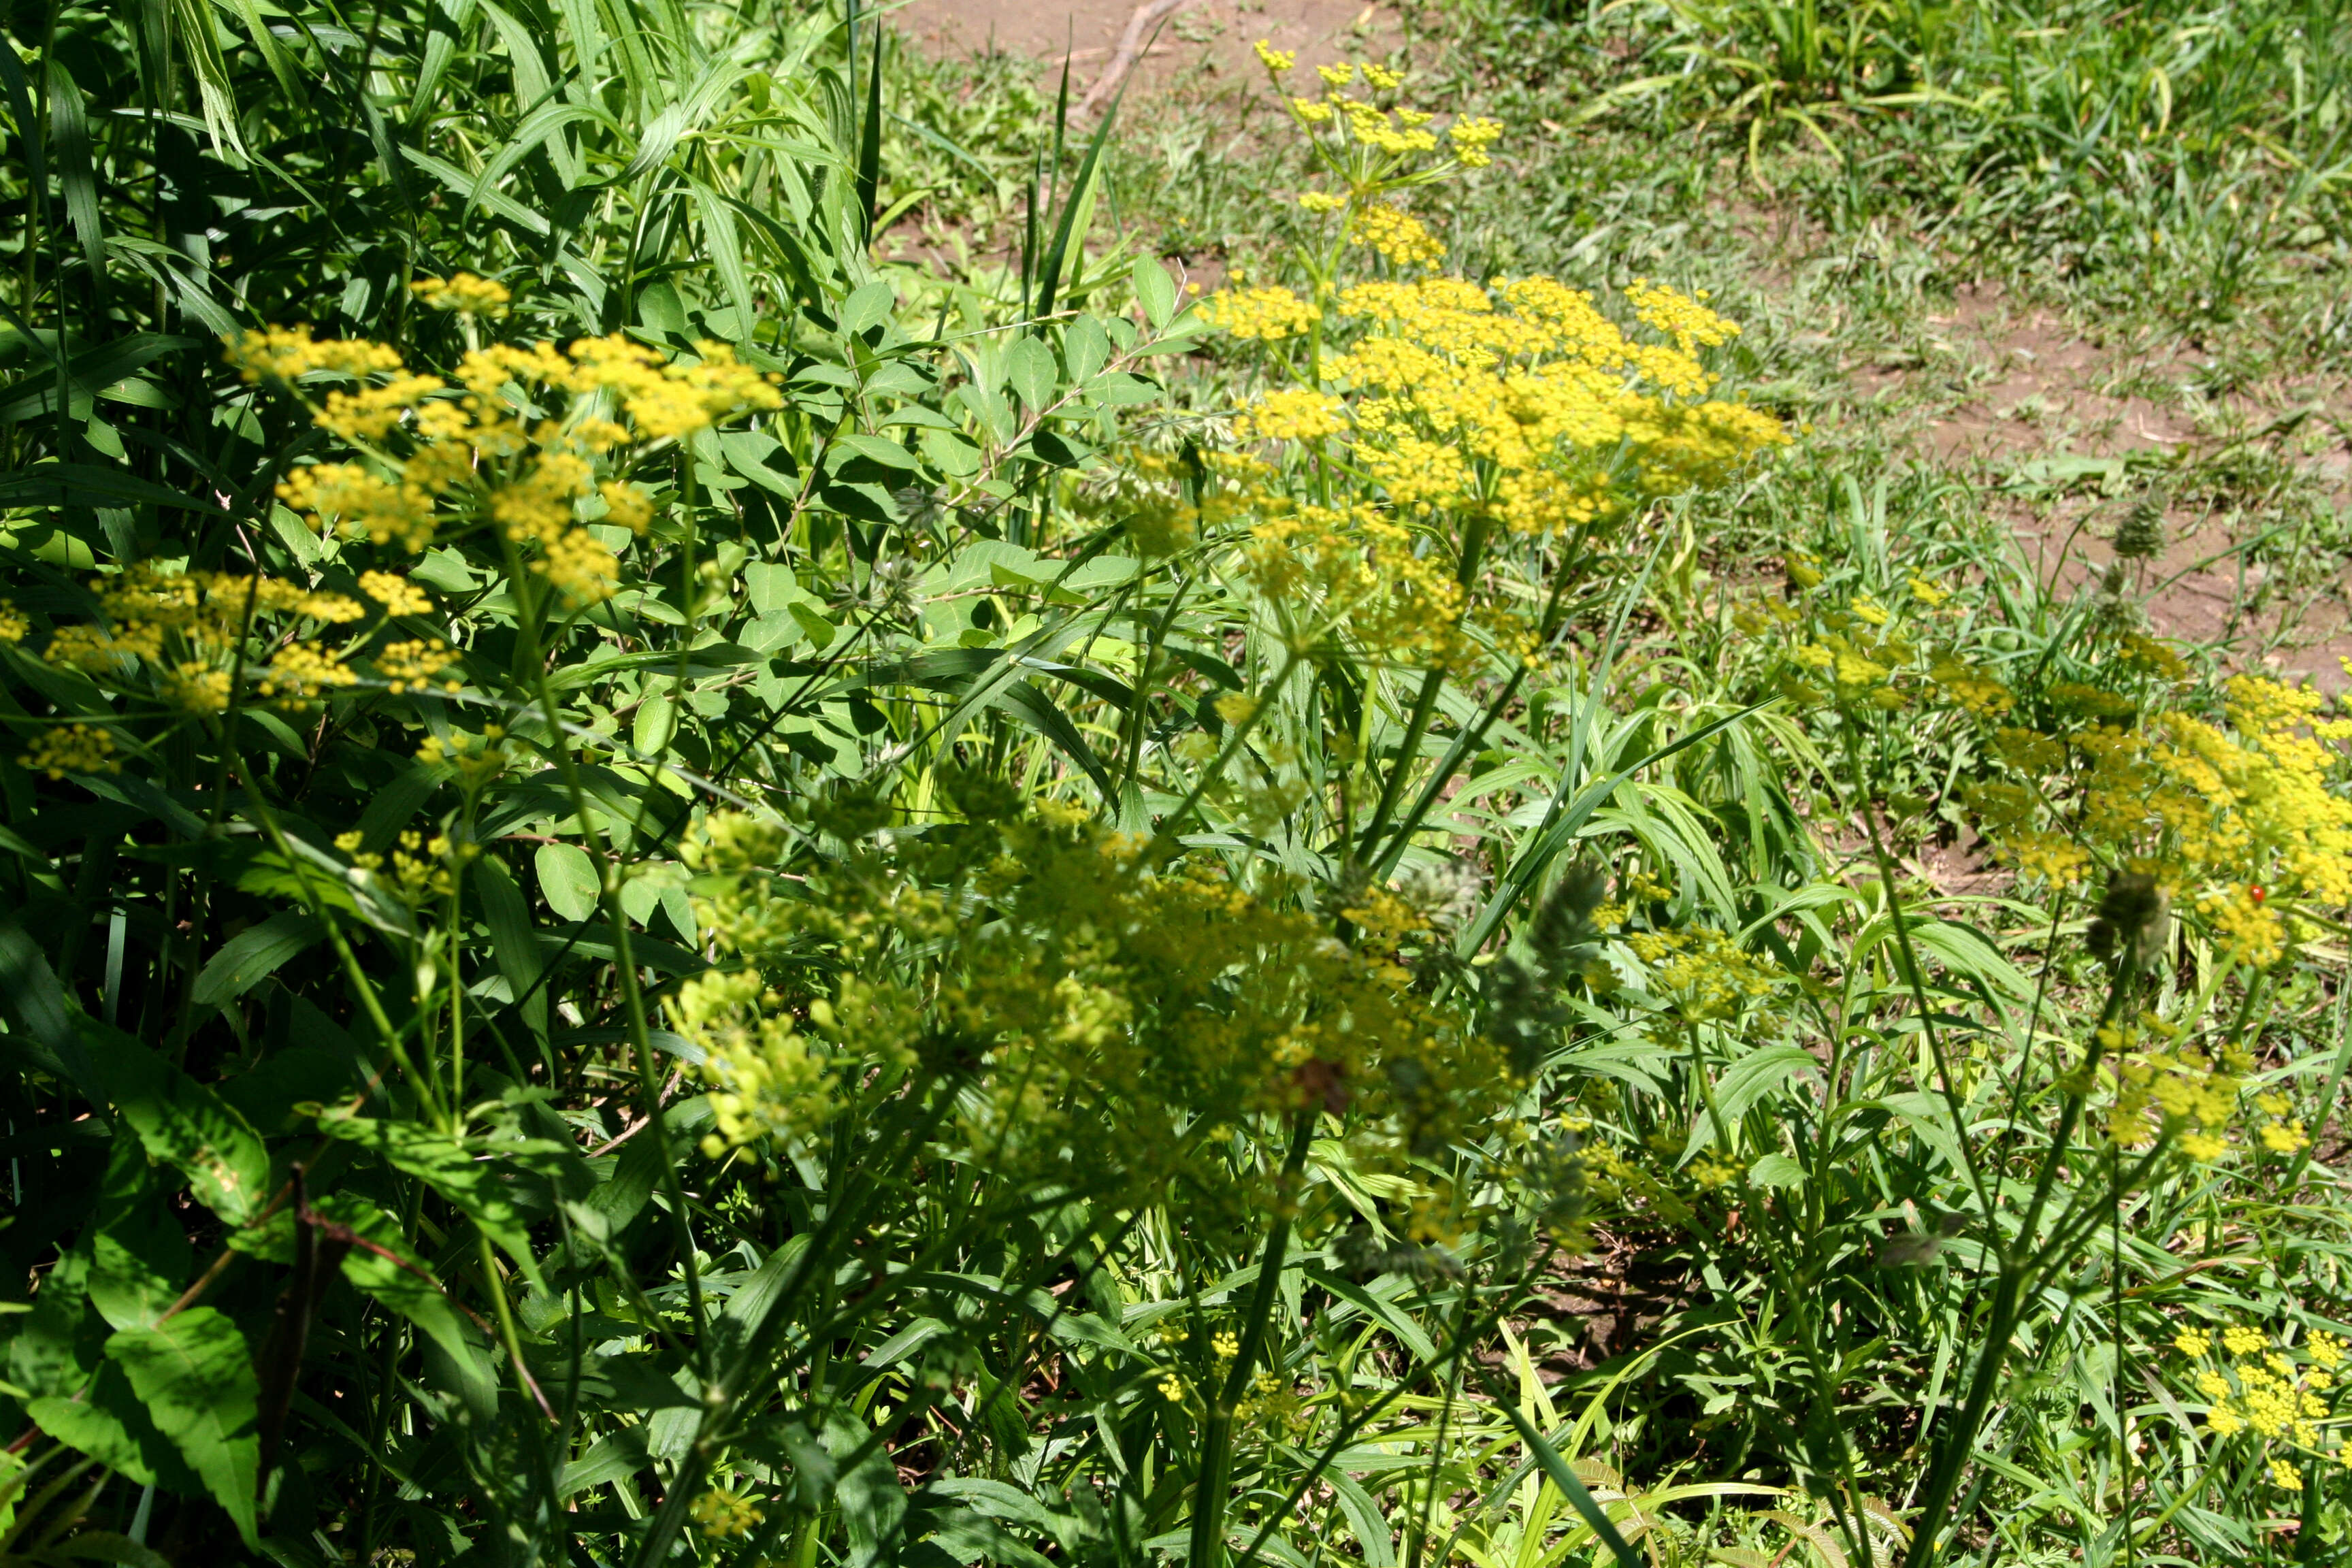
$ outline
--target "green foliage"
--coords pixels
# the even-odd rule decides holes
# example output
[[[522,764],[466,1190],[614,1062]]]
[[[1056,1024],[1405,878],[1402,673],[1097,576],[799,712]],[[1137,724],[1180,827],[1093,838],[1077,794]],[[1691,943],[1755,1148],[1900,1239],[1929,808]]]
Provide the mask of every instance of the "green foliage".
[[[2345,721],[2279,686],[2217,687],[2102,594],[2068,599],[2013,562],[1977,492],[1850,441],[1780,442],[1778,352],[1674,289],[1506,281],[1535,262],[1581,283],[1540,202],[1592,203],[1593,186],[1503,187],[1517,132],[1340,110],[1323,207],[1267,209],[1281,155],[1214,173],[1179,121],[1073,137],[1005,61],[926,67],[851,15],[692,5],[202,7],[158,4],[14,11],[0,66],[14,210],[0,431],[0,1024],[11,1214],[0,1563],[1128,1564],[1909,1562],[2321,1561],[2342,1547],[2342,1190],[2322,1135],[2344,1077]],[[1776,174],[1797,134],[1972,137],[2023,113],[1973,81],[1994,19],[1881,6],[1587,15],[1540,35],[1601,88],[1673,58],[1678,79],[1600,100],[1607,116],[1672,115]],[[2269,125],[2336,201],[2320,122],[2189,62],[2166,64],[2164,204],[2267,180],[2220,129]],[[1263,236],[1276,284],[1200,309],[1110,216],[1148,163],[1198,174],[1193,230]],[[2031,125],[1963,173],[1973,231],[2105,243],[2025,193],[2106,177]],[[2115,74],[2182,47],[2179,23],[2011,41],[2010,95],[2112,49]],[[877,235],[908,218],[1023,235],[1003,276],[876,262]],[[1670,178],[1622,197],[1602,272],[1676,255]],[[2189,40],[2234,69],[2285,35],[2248,9]],[[1971,892],[1937,886],[1918,858],[1962,843],[2015,866]],[[1418,200],[1481,287],[1412,281],[1439,247],[1387,198]],[[1528,50],[1491,85],[1506,98],[1558,55]],[[1484,56],[1537,36],[1489,16]]]

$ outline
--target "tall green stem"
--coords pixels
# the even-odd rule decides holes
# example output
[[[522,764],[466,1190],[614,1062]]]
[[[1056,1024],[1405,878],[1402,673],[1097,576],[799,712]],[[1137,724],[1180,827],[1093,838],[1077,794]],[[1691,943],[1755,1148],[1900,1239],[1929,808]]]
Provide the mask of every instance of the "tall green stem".
[[[1192,1568],[1214,1568],[1223,1562],[1224,1521],[1231,1473],[1234,1412],[1251,1384],[1265,1337],[1265,1327],[1277,1289],[1294,1214],[1296,1184],[1310,1145],[1318,1113],[1311,1109],[1299,1112],[1283,1168],[1281,1205],[1267,1235],[1237,1352],[1222,1387],[1214,1390],[1204,1426],[1196,1483],[1189,1558]]]

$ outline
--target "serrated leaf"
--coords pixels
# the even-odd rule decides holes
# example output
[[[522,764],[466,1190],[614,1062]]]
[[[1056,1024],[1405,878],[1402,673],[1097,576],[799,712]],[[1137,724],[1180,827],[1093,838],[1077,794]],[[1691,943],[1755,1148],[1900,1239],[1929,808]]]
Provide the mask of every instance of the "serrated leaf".
[[[551,1146],[525,1140],[510,1140],[499,1145],[498,1156],[478,1154],[462,1143],[414,1124],[331,1113],[319,1119],[320,1131],[374,1151],[395,1168],[421,1181],[460,1211],[536,1279],[538,1264],[530,1246],[524,1217],[505,1190],[501,1178],[520,1173],[515,1160],[546,1155]]]
[[[129,1037],[91,1023],[88,1028],[105,1037],[101,1068],[110,1099],[152,1157],[173,1165],[186,1176],[196,1198],[232,1226],[246,1224],[266,1202],[270,1161],[258,1132],[215,1090],[199,1083]]]
[[[257,1415],[258,1387],[247,1342],[231,1320],[215,1309],[196,1306],[153,1327],[121,1331],[107,1342],[106,1355],[124,1369],[132,1388],[157,1427],[234,1521],[248,1547],[257,1544],[255,1500],[258,1458]]]
[[[177,1298],[193,1268],[193,1250],[140,1140],[128,1127],[119,1127],[102,1181],[97,1214],[90,1232],[88,1287],[90,1303],[114,1330],[152,1325]]]
[[[572,844],[556,843],[540,846],[532,859],[542,896],[554,912],[566,921],[583,921],[593,918],[598,908],[600,889],[593,861],[584,850]]]
[[[341,1267],[343,1277],[354,1287],[409,1320],[453,1355],[464,1355],[472,1340],[457,1309],[407,1252],[394,1220],[374,1204],[346,1194],[330,1194],[314,1205],[322,1216],[344,1226],[382,1252],[357,1246],[344,1255]]]
[[[206,1489],[201,1477],[192,1470],[167,1437],[158,1430],[119,1365],[105,1363],[79,1398],[52,1394],[27,1403],[25,1413],[43,1431],[65,1446],[93,1458],[139,1485],[159,1485],[187,1496],[201,1496]]]

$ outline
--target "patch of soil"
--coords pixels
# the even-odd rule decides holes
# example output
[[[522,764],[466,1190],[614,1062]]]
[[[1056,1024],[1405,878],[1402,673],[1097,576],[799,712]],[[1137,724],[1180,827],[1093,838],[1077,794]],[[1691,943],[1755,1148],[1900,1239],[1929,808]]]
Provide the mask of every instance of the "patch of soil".
[[[1927,318],[1927,353],[1896,353],[1848,369],[1861,400],[1918,404],[1925,412],[1906,431],[1915,451],[1996,491],[2025,555],[2046,583],[2067,591],[2094,592],[2114,561],[2105,535],[2143,487],[2193,471],[2200,461],[2251,442],[2284,455],[2330,506],[2352,509],[2352,388],[2286,376],[2214,397],[2204,391],[2209,365],[2193,341],[2134,342],[2103,338],[2046,309],[2020,306],[1997,281],[1963,285],[1948,311]],[[2152,630],[2168,638],[2223,649],[2234,665],[2312,679],[2329,691],[2352,687],[2340,660],[2352,653],[2352,569],[2291,595],[2273,592],[2264,567],[2245,562],[2249,522],[2230,506],[2210,499],[2166,506],[2166,549],[2135,581]]]
[[[1168,16],[1136,64],[1129,89],[1128,112],[1141,111],[1135,100],[1139,90],[1213,90],[1235,81],[1256,82],[1264,74],[1252,47],[1262,38],[1276,48],[1296,52],[1299,68],[1384,54],[1402,31],[1394,7],[1363,0],[1197,0]],[[1034,57],[1045,69],[1057,69],[1066,52],[1071,67],[1074,100],[1108,68],[1136,6],[1129,0],[912,0],[891,15],[907,37],[937,54],[998,49]]]

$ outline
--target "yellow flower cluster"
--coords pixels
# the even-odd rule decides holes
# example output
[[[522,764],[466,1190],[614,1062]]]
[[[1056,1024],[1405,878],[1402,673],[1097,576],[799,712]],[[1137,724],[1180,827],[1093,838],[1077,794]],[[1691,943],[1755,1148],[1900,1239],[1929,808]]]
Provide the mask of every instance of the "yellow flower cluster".
[[[1202,304],[1202,314],[1207,323],[1240,340],[1274,341],[1307,333],[1320,319],[1320,311],[1312,304],[1280,286],[1222,289]]]
[[[45,662],[76,669],[118,686],[145,670],[154,692],[170,706],[192,713],[225,710],[240,653],[246,680],[252,693],[268,701],[299,704],[362,679],[347,661],[361,650],[363,637],[333,646],[317,640],[320,628],[365,621],[370,612],[362,601],[270,576],[185,571],[143,563],[90,583],[103,619],[59,625],[42,652]],[[384,650],[394,691],[416,686],[456,658],[442,643],[414,639]],[[371,573],[362,588],[378,604],[430,609],[423,595],[396,575]]]
[[[1522,534],[1573,528],[1616,514],[1640,500],[1707,479],[1785,437],[1776,420],[1742,404],[1688,400],[1706,393],[1714,379],[1684,347],[1629,340],[1584,291],[1539,277],[1502,285],[1497,293],[1455,279],[1360,284],[1339,294],[1339,316],[1366,329],[1351,348],[1325,359],[1324,374],[1351,399],[1354,458],[1408,515],[1485,515]],[[1254,289],[1217,297],[1211,320],[1241,336],[1273,337],[1301,330],[1314,320],[1312,308],[1283,290]],[[1685,319],[1664,317],[1667,291],[1653,290],[1646,309],[1696,333]],[[1330,435],[1328,415],[1315,422],[1316,436]]]
[[[725,1488],[714,1488],[701,1494],[689,1507],[689,1513],[707,1539],[722,1540],[747,1535],[765,1518],[763,1510],[751,1500]]]
[[[29,750],[16,760],[28,770],[45,773],[52,782],[63,779],[68,773],[120,773],[121,766],[113,736],[104,728],[77,722],[42,730],[36,736]]]
[[[1269,516],[1252,530],[1243,551],[1243,574],[1283,623],[1292,646],[1306,649],[1339,637],[1374,661],[1421,668],[1458,666],[1475,658],[1478,647],[1464,626],[1466,595],[1442,561],[1416,548],[1415,534],[1376,507],[1360,503],[1342,509],[1288,504],[1270,495],[1261,504]]]
[[[456,870],[479,857],[480,846],[456,841],[446,835],[436,835],[428,840],[416,831],[402,832],[390,859],[390,887],[413,905],[430,900],[446,900],[456,895]],[[363,836],[355,829],[339,836],[334,842],[359,871],[373,873],[383,870],[388,863],[383,854],[362,850]]]
[[[1492,163],[1491,149],[1502,135],[1503,126],[1494,120],[1476,117],[1465,117],[1455,121],[1449,129],[1448,135],[1454,147],[1456,159],[1466,168],[1484,168]]]
[[[2179,1042],[2178,1027],[2150,1014],[2133,1023],[2107,1026],[2100,1032],[2106,1073],[2112,1073],[2116,1095],[2108,1114],[2108,1137],[2122,1147],[2140,1147],[2158,1135],[2170,1135],[2186,1154],[2201,1162],[2218,1159],[2228,1151],[2230,1125],[2239,1111],[2242,1074],[2253,1065],[2242,1047],[2229,1047],[2213,1059],[2192,1045]]]
[[[1296,386],[1276,389],[1263,395],[1237,422],[1236,433],[1246,440],[1308,441],[1345,433],[1349,427],[1346,406],[1339,397]]]
[[[319,531],[338,523],[377,542],[419,552],[436,536],[446,518],[462,524],[487,520],[530,559],[530,567],[574,602],[593,601],[612,592],[618,562],[586,525],[599,521],[641,532],[651,516],[648,496],[604,471],[632,444],[682,438],[737,413],[782,405],[773,377],[740,363],[727,344],[700,342],[693,363],[679,363],[622,334],[577,341],[560,353],[551,344],[488,346],[465,354],[451,379],[411,372],[386,344],[314,340],[306,328],[268,328],[231,342],[228,357],[248,381],[294,382],[317,373],[362,381],[357,390],[336,389],[313,409],[316,425],[371,455],[365,460],[317,463],[295,469],[278,488],[278,497]],[[462,275],[418,286],[429,304],[483,315],[504,302],[500,286]],[[551,395],[567,400],[566,417],[525,417]],[[387,449],[398,436],[404,456]]]
[[[2318,693],[2242,675],[2229,681],[2221,724],[2177,710],[2156,715],[2134,729],[2095,722],[2065,737],[2080,763],[2079,844],[2097,847],[2103,859],[2152,872],[2203,922],[2228,958],[2259,966],[2278,961],[2304,938],[2295,910],[2337,910],[2352,900],[2352,804],[2338,783],[2343,760],[2329,742],[2352,736],[2352,721],[2321,717],[2325,700]],[[2063,881],[2084,873],[2094,859],[2084,848],[2057,853],[2032,795],[2013,788],[2010,794],[1979,790],[1975,798],[1988,805],[1986,833],[2012,856]],[[2045,784],[2066,749],[2056,738],[2003,730],[2000,754],[2037,784]]]
[[[434,310],[493,319],[505,315],[512,296],[502,284],[462,271],[446,279],[431,278],[417,281],[411,286],[422,303]]]
[[[1749,953],[1721,931],[1701,925],[1679,929],[1637,932],[1624,939],[1635,956],[1653,966],[1650,975],[1652,990],[1688,1019],[1718,1019],[1735,1016],[1748,1004],[1769,994],[1776,984],[1789,977],[1779,965]]]
[[[739,817],[715,817],[698,831],[688,860],[699,870],[697,918],[746,966],[698,976],[669,1005],[678,1030],[703,1046],[719,1130],[710,1148],[809,1136],[856,1096],[893,1093],[912,1070],[963,1074],[960,1138],[973,1160],[1047,1166],[1066,1180],[1155,1189],[1197,1177],[1204,1203],[1264,1200],[1234,1194],[1212,1129],[1313,1110],[1355,1112],[1371,1150],[1452,1135],[1465,1117],[1488,1114],[1510,1089],[1501,1058],[1467,1023],[1396,983],[1393,948],[1346,946],[1311,912],[1254,896],[1214,869],[1143,866],[1137,841],[1107,832],[1067,807],[1041,805],[1024,816],[975,826],[946,883],[918,884],[890,854],[865,852],[803,883],[774,877],[774,830]],[[983,898],[998,916],[984,923],[965,919],[965,898]]]
[[[1376,204],[1357,209],[1349,226],[1349,242],[1370,247],[1393,265],[1403,268],[1431,266],[1442,258],[1445,249],[1419,220],[1392,205]]]
[[[2323,1331],[2306,1334],[2298,1348],[2276,1342],[2258,1329],[2233,1323],[2215,1336],[2208,1331],[2187,1327],[2174,1336],[2173,1346],[2194,1369],[2190,1382],[2208,1403],[2206,1431],[2223,1441],[2250,1431],[2267,1458],[2273,1484],[2294,1492],[2304,1485],[2294,1454],[2325,1458],[2332,1394],[2346,1351],[2342,1340]],[[2336,1447],[2332,1458],[2340,1466],[2352,1468],[2352,1444]]]

